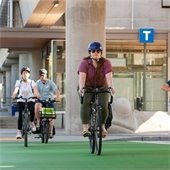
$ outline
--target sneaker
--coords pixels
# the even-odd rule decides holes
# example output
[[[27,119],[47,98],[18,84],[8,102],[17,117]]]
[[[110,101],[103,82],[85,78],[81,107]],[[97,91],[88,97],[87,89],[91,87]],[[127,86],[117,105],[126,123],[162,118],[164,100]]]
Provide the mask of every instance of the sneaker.
[[[103,130],[102,133],[102,138],[105,138],[108,134],[109,133],[105,130]]]
[[[51,132],[49,135],[50,140],[51,139],[53,138],[53,134]]]
[[[40,122],[37,122],[36,124],[36,128],[39,129],[40,127]]]
[[[33,121],[31,124],[31,131],[34,132],[36,131],[36,127]]]
[[[89,137],[91,134],[89,130],[84,130],[82,133],[83,137]]]
[[[22,135],[20,129],[17,133],[16,138],[17,139],[22,139]]]

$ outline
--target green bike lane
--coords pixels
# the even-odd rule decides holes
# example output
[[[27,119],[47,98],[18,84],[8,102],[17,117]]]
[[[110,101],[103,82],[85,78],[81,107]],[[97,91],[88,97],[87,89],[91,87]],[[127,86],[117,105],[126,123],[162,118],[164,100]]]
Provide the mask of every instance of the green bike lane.
[[[1,131],[0,142],[0,170],[40,170],[139,170],[170,170],[170,142],[167,140],[162,141],[158,140],[154,142],[150,140],[146,141],[136,140],[138,136],[130,135],[110,135],[105,139],[103,141],[102,154],[99,156],[90,153],[88,139],[83,137],[79,135],[72,136],[64,135],[63,131],[58,131],[53,139],[49,140],[49,143],[45,144],[41,143],[40,139],[35,138],[34,139],[35,135],[29,135],[29,141],[27,149],[24,147],[23,140],[16,140],[14,137],[15,134],[14,131],[6,131],[7,133]],[[158,135],[157,133],[157,137],[161,137],[162,134]],[[152,136],[147,136],[150,138]],[[141,138],[144,139],[144,136]]]

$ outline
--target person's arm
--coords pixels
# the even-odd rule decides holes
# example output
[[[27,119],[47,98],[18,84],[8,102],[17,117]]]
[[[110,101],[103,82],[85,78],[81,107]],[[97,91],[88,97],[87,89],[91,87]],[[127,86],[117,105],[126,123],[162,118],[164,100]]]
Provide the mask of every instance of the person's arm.
[[[83,89],[85,86],[86,77],[86,73],[82,72],[79,72],[79,93],[82,94],[83,93]]]
[[[170,86],[167,82],[165,85],[164,83],[161,87],[162,90],[166,91],[170,91]]]
[[[11,97],[13,98],[11,99],[15,99],[17,97],[19,89],[19,86],[18,86],[16,87],[15,87]]]
[[[31,80],[31,85],[33,89],[33,94],[34,92],[35,97],[40,98],[40,94],[38,89],[37,84],[34,80]]]
[[[111,87],[112,93],[113,95],[115,92],[115,90],[113,84],[113,77],[112,79],[113,75],[112,72],[110,72],[106,74],[106,79],[108,87]]]
[[[34,94],[37,98],[40,98],[40,95],[37,87],[36,84],[33,88]]]
[[[50,84],[53,95],[53,97],[57,102],[61,102],[61,98],[60,91],[58,87],[55,83],[54,81],[50,80]]]
[[[60,92],[58,88],[54,93],[54,97],[58,103],[59,101],[60,103],[61,99]]]
[[[17,80],[15,84],[15,87],[11,97],[13,98],[11,99],[15,99],[17,96],[19,91],[20,85],[20,81]]]

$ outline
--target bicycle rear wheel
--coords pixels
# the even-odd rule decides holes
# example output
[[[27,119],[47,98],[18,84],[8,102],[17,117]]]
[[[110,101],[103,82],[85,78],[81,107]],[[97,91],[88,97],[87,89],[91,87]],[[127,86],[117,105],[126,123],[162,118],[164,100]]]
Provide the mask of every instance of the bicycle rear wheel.
[[[48,143],[49,133],[49,124],[48,120],[43,120],[42,125],[41,135],[42,143]]]
[[[22,117],[22,123],[23,121],[22,130],[22,135],[24,139],[24,146],[27,147],[28,147],[28,137],[29,123],[29,111],[24,111]]]
[[[95,131],[94,135],[95,137],[95,150],[97,155],[100,155],[101,154],[102,146],[102,117],[101,110],[99,107],[97,110],[96,116]]]

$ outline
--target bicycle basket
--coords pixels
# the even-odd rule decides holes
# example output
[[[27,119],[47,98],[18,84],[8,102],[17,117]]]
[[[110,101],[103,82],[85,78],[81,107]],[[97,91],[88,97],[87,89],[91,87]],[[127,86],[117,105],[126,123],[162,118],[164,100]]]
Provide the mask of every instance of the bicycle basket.
[[[40,110],[41,117],[46,118],[56,118],[56,114],[54,108],[50,108],[46,107],[48,108],[42,108],[41,112]]]

